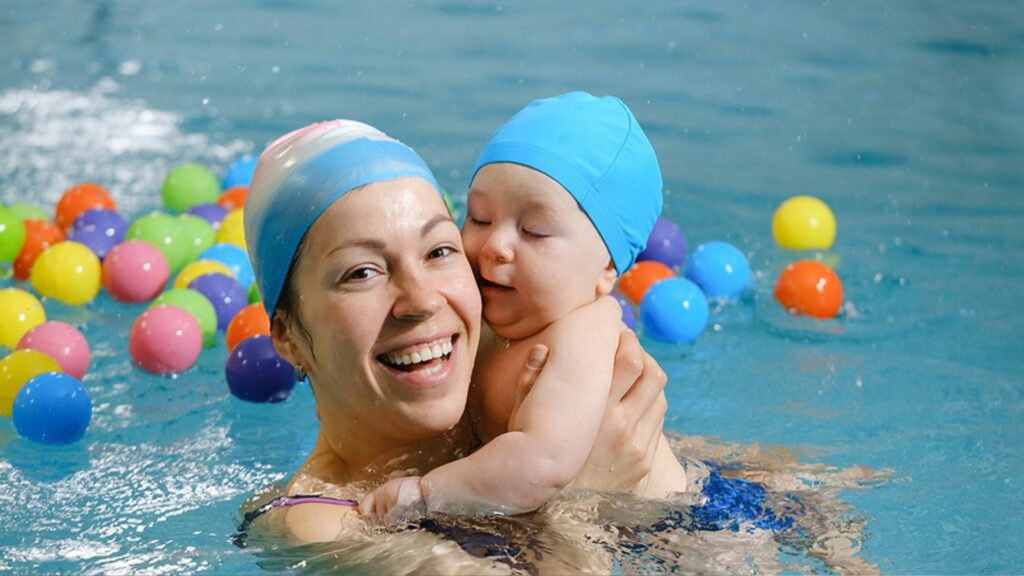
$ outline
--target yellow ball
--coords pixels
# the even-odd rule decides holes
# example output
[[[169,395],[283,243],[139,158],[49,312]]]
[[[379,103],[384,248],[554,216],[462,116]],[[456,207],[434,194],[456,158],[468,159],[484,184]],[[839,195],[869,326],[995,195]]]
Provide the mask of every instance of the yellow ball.
[[[772,221],[772,233],[777,244],[786,249],[799,250],[828,250],[834,242],[836,231],[836,223],[833,213],[824,202],[812,196],[794,196],[782,203],[774,213]]]
[[[173,288],[187,288],[191,282],[200,276],[213,273],[220,273],[228,276],[234,279],[235,276],[229,268],[222,263],[210,260],[198,260],[187,265],[181,270],[173,283]]]
[[[216,243],[228,243],[247,249],[244,234],[243,213],[243,208],[237,208],[226,215],[221,222],[215,240]]]
[[[81,305],[92,301],[99,292],[101,280],[101,264],[94,252],[84,245],[73,241],[64,241],[52,245],[39,255],[32,267],[30,278],[32,287],[42,296],[49,297],[69,305]]]
[[[29,330],[46,321],[46,316],[44,308],[37,298],[29,292],[16,288],[8,288],[0,290],[0,345],[11,349],[15,348],[23,335]]]
[[[61,367],[52,357],[40,351],[28,349],[22,349],[15,351],[0,361],[0,415],[10,417],[12,413],[12,408],[15,397],[25,382],[40,374],[51,372],[61,372]]]

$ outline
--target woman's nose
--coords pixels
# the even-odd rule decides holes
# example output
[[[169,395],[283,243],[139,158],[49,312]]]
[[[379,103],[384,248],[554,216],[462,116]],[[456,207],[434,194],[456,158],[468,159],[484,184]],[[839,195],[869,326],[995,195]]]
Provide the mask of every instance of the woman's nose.
[[[514,252],[512,246],[511,236],[504,230],[499,227],[491,230],[486,238],[482,247],[482,253],[487,257],[501,263],[508,263],[512,261],[514,256]]]
[[[393,308],[393,313],[396,318],[413,320],[430,318],[443,307],[446,299],[435,284],[433,283],[421,272],[404,274],[396,278],[396,285],[398,292]]]

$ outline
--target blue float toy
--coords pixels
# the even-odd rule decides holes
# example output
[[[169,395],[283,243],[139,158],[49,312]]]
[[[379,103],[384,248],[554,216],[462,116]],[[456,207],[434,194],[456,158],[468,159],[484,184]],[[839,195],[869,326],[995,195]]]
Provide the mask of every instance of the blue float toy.
[[[269,336],[263,335],[256,335],[243,340],[237,344],[228,357],[225,368],[227,383],[232,394],[240,399],[256,403],[279,402],[285,400],[290,394],[295,384],[295,374],[293,366],[278,355]]]
[[[258,158],[250,155],[242,157],[230,164],[224,177],[221,183],[222,189],[225,190],[235,186],[249,186],[253,177]]]
[[[687,343],[694,341],[703,331],[707,323],[708,315],[708,306],[706,296],[696,284],[684,278],[677,277],[659,281],[648,289],[640,303],[640,316],[645,333],[655,339],[666,342]]]
[[[18,434],[32,441],[46,444],[61,445],[75,442],[83,436],[91,419],[92,405],[91,400],[81,383],[73,377],[64,373],[50,372],[38,375],[27,381],[15,397],[12,412],[13,423]]]
[[[686,262],[688,251],[687,239],[681,229],[672,221],[666,218],[658,218],[653,227],[647,241],[646,247],[637,257],[637,261],[652,260],[661,262],[674,269],[680,268]]]
[[[198,256],[198,260],[212,260],[222,263],[234,274],[235,278],[242,287],[248,290],[254,280],[254,274],[252,266],[246,251],[237,245],[228,243],[218,243],[210,247]]]
[[[733,298],[739,295],[750,286],[751,274],[749,263],[741,251],[727,242],[714,241],[703,244],[697,247],[686,264],[685,277],[697,284],[709,298]]]
[[[214,307],[217,318],[217,327],[219,331],[225,332],[232,318],[243,308],[248,304],[248,292],[233,278],[223,273],[209,273],[197,277],[188,284],[188,288],[195,290],[207,298]]]

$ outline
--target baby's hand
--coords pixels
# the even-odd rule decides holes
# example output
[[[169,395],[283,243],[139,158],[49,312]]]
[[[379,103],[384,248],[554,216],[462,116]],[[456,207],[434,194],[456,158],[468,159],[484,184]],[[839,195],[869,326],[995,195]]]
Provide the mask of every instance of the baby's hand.
[[[396,509],[402,509],[413,506],[423,499],[420,487],[420,476],[409,476],[390,480],[362,499],[359,505],[359,511],[361,515],[374,515],[383,518]]]

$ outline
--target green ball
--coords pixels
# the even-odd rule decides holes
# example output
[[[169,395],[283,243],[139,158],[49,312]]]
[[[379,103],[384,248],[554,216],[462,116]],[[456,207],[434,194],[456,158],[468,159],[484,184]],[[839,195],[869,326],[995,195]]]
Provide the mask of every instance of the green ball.
[[[183,214],[178,216],[182,231],[181,237],[189,250],[188,258],[186,263],[195,261],[206,249],[212,246],[215,240],[216,233],[209,222],[204,218],[191,214]]]
[[[161,250],[167,260],[170,273],[172,276],[188,263],[192,250],[185,237],[181,220],[173,216],[160,212],[153,212],[137,219],[130,225],[126,234],[126,240],[137,239],[148,242]]]
[[[215,203],[219,197],[221,190],[220,184],[212,172],[205,167],[195,163],[186,163],[178,166],[171,170],[164,181],[161,196],[165,207],[172,211],[180,213],[185,212],[195,204]]]
[[[21,219],[15,214],[5,207],[0,206],[0,263],[11,262],[16,258],[24,243],[25,239],[25,229]]]
[[[203,344],[206,349],[216,345],[217,323],[216,310],[211,302],[201,293],[193,289],[185,288],[178,288],[165,291],[152,301],[149,307],[165,304],[179,307],[190,313],[196,320],[203,336]]]
[[[261,302],[261,296],[256,282],[253,282],[250,286],[248,293],[248,303],[251,304]]]
[[[29,203],[15,203],[7,206],[8,210],[16,215],[21,221],[30,220],[50,220],[50,216],[41,209]]]

